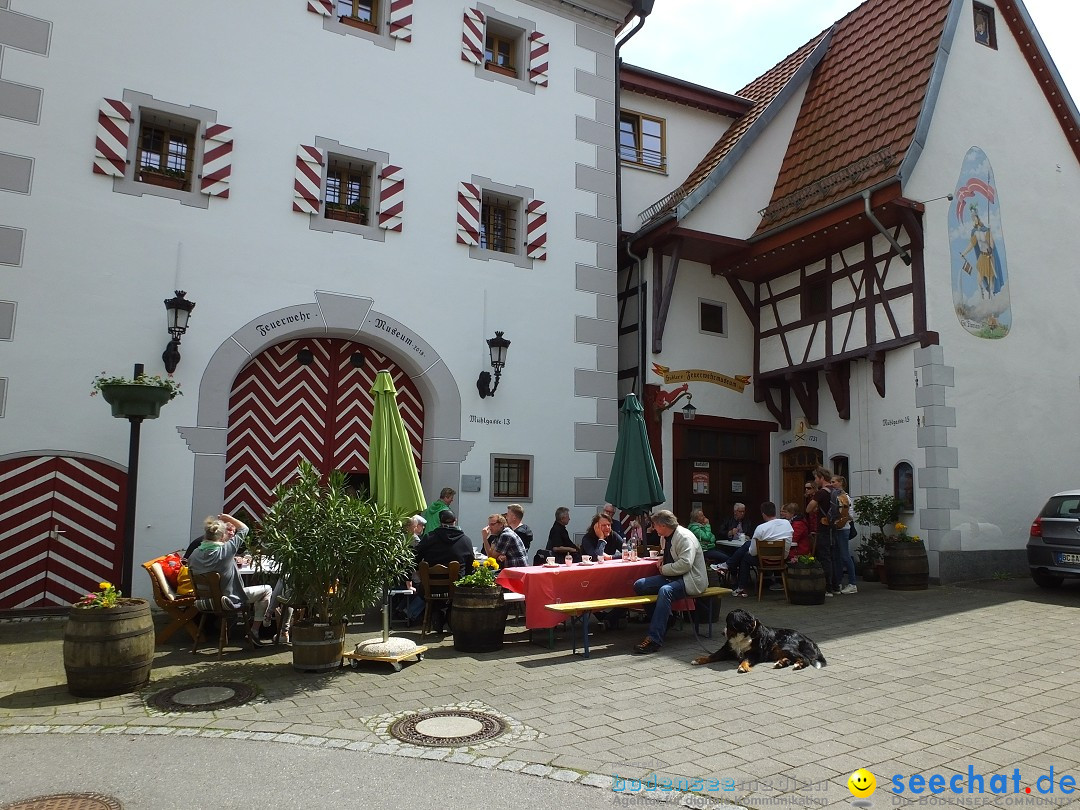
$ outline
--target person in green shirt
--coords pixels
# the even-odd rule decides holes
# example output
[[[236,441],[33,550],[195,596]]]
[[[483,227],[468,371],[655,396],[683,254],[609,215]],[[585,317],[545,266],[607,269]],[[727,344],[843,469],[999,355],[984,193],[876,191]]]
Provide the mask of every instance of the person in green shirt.
[[[698,540],[701,547],[707,564],[725,563],[730,555],[716,548],[716,539],[713,533],[709,520],[701,509],[696,509],[691,512],[691,521],[687,528],[691,531]]]
[[[452,487],[444,487],[440,493],[440,497],[429,505],[422,515],[423,519],[426,521],[423,528],[423,536],[435,530],[440,525],[439,514],[443,511],[448,509],[453,502],[456,492]]]

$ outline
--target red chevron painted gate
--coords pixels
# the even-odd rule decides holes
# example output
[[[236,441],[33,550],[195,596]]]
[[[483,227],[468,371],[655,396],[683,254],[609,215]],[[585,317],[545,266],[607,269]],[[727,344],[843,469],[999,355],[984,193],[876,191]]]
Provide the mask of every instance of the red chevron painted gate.
[[[121,579],[123,511],[127,474],[122,470],[98,460],[58,456],[29,456],[0,460],[0,492],[5,493],[0,508],[0,609],[13,609],[62,606],[72,603],[91,590],[96,590],[102,580],[118,583]]]
[[[304,338],[272,346],[252,360],[238,375],[231,392],[224,501],[226,511],[234,513],[242,508],[255,517],[263,515],[271,502],[273,488],[291,478],[300,460],[309,460],[324,474],[334,470],[366,474],[373,407],[370,391],[378,370],[389,370],[398,391],[399,407],[411,442],[416,463],[420,466],[423,437],[423,403],[415,386],[401,368],[366,345],[339,339]]]

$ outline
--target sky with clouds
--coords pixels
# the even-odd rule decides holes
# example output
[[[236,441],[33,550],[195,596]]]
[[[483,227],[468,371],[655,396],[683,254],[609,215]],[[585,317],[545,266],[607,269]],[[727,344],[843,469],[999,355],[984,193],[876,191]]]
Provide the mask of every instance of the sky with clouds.
[[[656,0],[654,10],[641,30],[621,49],[625,62],[732,94],[859,5],[860,0]],[[1075,101],[1080,91],[1080,53],[1073,38],[1080,21],[1080,4],[1074,0],[1023,0],[1026,7]],[[1008,30],[998,15],[999,36]]]

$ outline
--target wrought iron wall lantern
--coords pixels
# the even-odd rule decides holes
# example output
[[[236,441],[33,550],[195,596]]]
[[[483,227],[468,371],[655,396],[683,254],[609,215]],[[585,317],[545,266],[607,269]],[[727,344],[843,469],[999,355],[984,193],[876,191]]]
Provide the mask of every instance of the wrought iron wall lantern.
[[[177,367],[181,358],[179,347],[182,335],[186,333],[191,312],[195,306],[195,302],[186,299],[186,291],[176,290],[173,298],[164,301],[167,314],[167,329],[171,338],[162,355],[162,359],[166,370],[169,374],[173,373]]]
[[[490,363],[494,371],[495,385],[491,386],[491,374],[486,370],[481,372],[476,383],[478,392],[481,398],[493,396],[498,386],[502,371],[505,365],[507,351],[511,342],[503,337],[503,332],[497,330],[494,337],[486,341],[490,356]]]
[[[693,421],[696,416],[696,408],[691,404],[692,396],[688,388],[688,384],[684,383],[683,385],[669,392],[659,390],[654,400],[656,419],[660,419],[663,412],[670,409],[679,401],[685,397],[687,401],[685,406],[681,410],[685,421]]]

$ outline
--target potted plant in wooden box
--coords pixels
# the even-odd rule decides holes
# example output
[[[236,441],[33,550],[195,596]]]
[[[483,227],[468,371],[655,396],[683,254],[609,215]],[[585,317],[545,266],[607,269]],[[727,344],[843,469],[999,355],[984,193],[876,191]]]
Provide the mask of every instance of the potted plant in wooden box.
[[[127,418],[138,417],[150,419],[158,418],[162,406],[182,393],[180,384],[170,377],[164,377],[142,373],[132,378],[120,376],[108,376],[103,372],[93,380],[91,396],[101,393],[104,400],[110,404],[113,416],[117,418]]]
[[[142,599],[126,598],[109,582],[100,582],[98,591],[89,593],[71,606],[64,634],[63,657],[69,692],[79,697],[102,697],[132,692],[149,682],[155,648],[154,626],[148,601]]]
[[[886,526],[895,523],[899,514],[900,502],[894,495],[883,495],[875,496],[865,495],[854,498],[853,505],[856,524],[868,527],[877,527],[877,532],[862,532],[863,542],[856,548],[861,567],[860,573],[867,581],[875,581],[879,579],[883,558],[886,535]]]
[[[139,169],[138,180],[151,185],[180,190],[187,190],[188,184],[188,177],[185,171],[166,167],[158,168],[143,167]]]
[[[466,652],[490,652],[502,647],[508,610],[501,587],[495,585],[495,577],[499,569],[498,563],[492,556],[481,560],[474,560],[472,571],[456,581],[452,603],[451,618],[455,649]]]
[[[368,225],[368,208],[359,201],[355,201],[349,204],[341,203],[326,203],[326,218],[341,221],[364,225]]]
[[[401,516],[367,498],[349,495],[344,474],[334,470],[323,483],[318,472],[310,462],[302,461],[292,482],[275,488],[274,501],[261,522],[260,550],[277,562],[285,582],[286,601],[303,612],[292,624],[293,667],[307,672],[340,667],[347,623],[379,600],[384,584],[406,578],[413,568],[412,540],[401,531]]]

